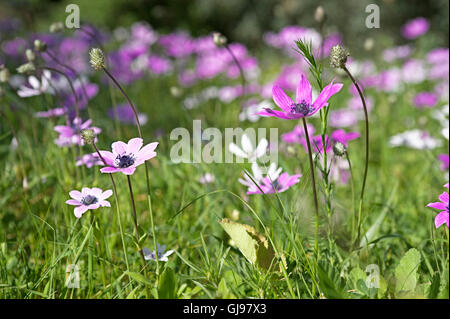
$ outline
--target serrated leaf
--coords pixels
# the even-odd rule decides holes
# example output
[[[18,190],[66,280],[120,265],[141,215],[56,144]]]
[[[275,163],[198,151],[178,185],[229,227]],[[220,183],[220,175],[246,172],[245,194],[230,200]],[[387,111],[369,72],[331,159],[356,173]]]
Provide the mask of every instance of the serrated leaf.
[[[396,279],[396,292],[414,291],[416,287],[417,283],[417,270],[420,265],[421,261],[421,257],[420,253],[417,249],[413,248],[406,252],[405,256],[400,260],[399,264],[396,269],[395,273]]]
[[[266,238],[258,233],[256,231],[253,227],[247,225],[234,222],[224,217],[220,222],[221,225],[233,241],[244,256],[251,264],[256,265],[267,270],[269,269],[275,256],[274,250],[269,244]]]
[[[176,288],[177,284],[176,277],[174,272],[171,267],[166,267],[162,274],[161,275],[158,287],[158,294],[159,298],[164,299],[174,299],[176,296]]]

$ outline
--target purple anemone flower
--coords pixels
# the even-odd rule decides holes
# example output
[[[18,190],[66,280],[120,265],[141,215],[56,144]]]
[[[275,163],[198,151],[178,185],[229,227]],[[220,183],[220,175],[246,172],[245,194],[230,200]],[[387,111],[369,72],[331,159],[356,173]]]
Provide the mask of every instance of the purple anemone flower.
[[[93,131],[94,135],[98,135],[101,131],[101,129],[97,127],[91,127],[92,120],[90,119],[84,122],[82,122],[81,118],[75,118],[71,126],[65,125],[59,125],[54,127],[54,130],[60,134],[58,138],[54,140],[56,144],[61,147],[66,146],[70,146],[75,144],[78,145],[84,145],[84,141],[80,135],[81,130],[90,129]]]
[[[264,194],[280,193],[285,191],[291,187],[299,182],[301,174],[296,174],[291,176],[286,172],[280,175],[277,179],[273,180],[267,176],[262,179],[259,188],[255,187],[249,188],[248,194],[262,194],[261,189]]]
[[[418,37],[419,37],[427,32],[429,28],[429,24],[428,20],[422,17],[419,17],[412,20],[409,20],[402,28],[402,34],[405,38],[410,39],[414,39]]]
[[[343,85],[341,84],[335,84],[331,83],[325,87],[314,102],[312,102],[312,88],[306,77],[302,73],[300,82],[297,88],[296,100],[295,104],[293,101],[281,88],[275,85],[272,90],[273,98],[274,101],[283,111],[278,111],[267,108],[263,111],[259,112],[258,115],[270,117],[277,117],[283,119],[298,119],[312,116],[322,108],[328,105],[327,102],[331,96],[339,92]]]
[[[356,139],[360,137],[360,133],[356,132],[351,132],[347,133],[342,129],[338,129],[331,134],[331,139],[335,142],[339,142],[343,144],[347,147],[348,147],[348,142],[352,140]]]
[[[100,153],[108,165],[99,170],[103,173],[112,173],[121,172],[126,175],[132,175],[135,171],[137,166],[141,165],[146,161],[156,156],[157,152],[154,152],[159,142],[154,142],[142,147],[144,141],[140,138],[132,138],[127,144],[121,141],[119,141],[112,143],[112,152],[106,151],[100,151]]]
[[[447,227],[449,227],[449,195],[447,192],[443,192],[439,197],[440,202],[433,202],[428,204],[427,207],[430,207],[436,209],[440,211],[439,213],[435,218],[435,224],[436,228],[440,227],[442,224],[446,223]],[[449,184],[448,183],[443,186],[447,188],[449,188]]]
[[[94,166],[95,165],[103,165],[103,163],[96,152],[91,154],[86,154],[77,160],[76,165],[77,166],[85,165],[88,168],[90,168]]]
[[[103,192],[102,189],[94,187],[95,188],[90,188],[84,187],[81,192],[76,190],[69,191],[69,194],[72,199],[67,200],[66,204],[77,206],[74,210],[75,218],[80,218],[88,210],[92,210],[96,209],[100,207],[111,207],[110,203],[105,200],[113,194],[112,190],[107,190]]]
[[[438,160],[441,161],[441,170],[445,171],[446,170],[449,168],[449,155],[447,154],[442,154],[438,155]]]
[[[414,97],[413,101],[416,107],[420,108],[427,107],[432,107],[436,105],[438,99],[436,95],[434,93],[428,92],[420,92]]]

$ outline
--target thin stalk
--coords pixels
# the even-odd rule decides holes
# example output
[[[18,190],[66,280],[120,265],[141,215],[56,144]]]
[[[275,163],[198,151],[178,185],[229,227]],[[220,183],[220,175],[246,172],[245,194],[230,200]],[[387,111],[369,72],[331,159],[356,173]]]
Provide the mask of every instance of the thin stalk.
[[[351,236],[351,252],[353,249],[354,240],[355,230],[355,207],[354,188],[354,179],[352,167],[348,152],[349,151],[345,151],[345,156],[348,164],[351,178],[351,183],[352,203],[352,217]]]
[[[316,265],[317,265],[319,254],[318,242],[319,232],[319,218],[318,201],[317,196],[315,179],[314,166],[312,156],[312,152],[311,148],[309,135],[306,122],[306,120],[303,116],[302,121],[307,143],[308,153],[310,166],[310,170],[312,182],[312,186],[314,199],[315,213],[315,243],[314,250],[316,258]]]
[[[362,102],[364,111],[365,119],[365,165],[363,179],[362,187],[360,197],[358,217],[358,223],[357,242],[359,241],[361,232],[361,224],[362,208],[365,188],[368,170],[369,156],[369,124],[368,113],[366,104],[365,99],[361,90],[358,84],[355,79],[346,67],[344,66],[344,70],[347,74],[353,83],[357,90]]]
[[[147,276],[146,262],[144,256],[143,251],[140,246],[140,238],[137,219],[136,210],[133,191],[132,186],[130,175],[127,175],[127,179],[129,190],[130,195],[130,199],[132,206],[132,210],[135,229],[136,235],[136,239],[139,250],[140,255],[143,263],[143,269],[146,276]],[[147,299],[148,299],[150,295],[149,290],[147,285],[145,285],[146,295]],[[155,255],[158,255],[158,252],[156,251]]]
[[[151,202],[151,195],[150,182],[148,170],[148,166],[146,161],[144,161],[145,170],[146,178],[147,192],[147,196],[150,214],[153,243],[156,259],[157,268],[156,273],[156,282],[158,282],[159,274],[159,260],[157,250],[157,245],[156,234],[154,225],[153,220],[153,214]],[[107,75],[114,83],[118,88],[127,101],[131,108],[135,117],[136,122],[138,130],[139,138],[143,138],[141,127],[136,107],[134,105],[131,100],[111,73],[105,68],[102,69]]]
[[[245,96],[246,92],[246,80],[245,78],[243,69],[240,63],[232,51],[226,43],[224,46],[227,51],[228,51],[234,62],[238,68],[240,73],[242,89],[242,96]]]
[[[119,229],[120,231],[122,244],[127,270],[127,271],[131,270],[129,268],[129,264],[124,237],[124,234],[121,221],[121,216],[119,204],[118,195],[116,185],[113,177],[111,173],[109,173],[113,189],[114,198],[115,198],[117,216],[119,225]],[[92,143],[93,146],[99,157],[105,165],[106,166],[108,165],[102,156],[95,143]]]

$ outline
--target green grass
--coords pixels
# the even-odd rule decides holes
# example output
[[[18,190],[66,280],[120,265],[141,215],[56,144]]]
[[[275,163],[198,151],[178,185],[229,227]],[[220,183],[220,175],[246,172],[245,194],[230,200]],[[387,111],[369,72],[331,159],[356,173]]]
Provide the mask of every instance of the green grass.
[[[157,283],[156,262],[146,262],[146,278],[135,242],[132,214],[126,179],[121,173],[115,176],[130,268],[127,272],[113,196],[109,199],[113,207],[89,211],[78,221],[73,214],[73,207],[65,204],[70,190],[88,187],[112,188],[108,176],[100,173],[98,168],[75,167],[77,148],[60,148],[52,142],[57,136],[52,127],[65,121],[37,119],[31,115],[45,106],[54,107],[55,102],[50,95],[20,100],[10,91],[1,105],[15,129],[23,160],[22,164],[18,151],[10,148],[12,136],[8,122],[2,117],[0,124],[0,298],[144,298],[148,287],[151,297],[192,298],[438,298],[448,298],[449,267],[448,228],[434,229],[435,211],[425,207],[443,192],[444,177],[435,156],[445,152],[449,144],[431,151],[421,151],[404,148],[390,148],[387,143],[390,136],[418,126],[428,129],[434,137],[440,134],[429,110],[418,110],[410,105],[410,97],[416,92],[431,88],[431,82],[409,87],[396,95],[367,91],[374,100],[374,107],[370,115],[370,162],[361,229],[370,244],[350,251],[353,208],[351,186],[334,185],[332,189],[332,219],[328,221],[323,199],[324,185],[318,175],[320,219],[320,259],[314,263],[314,214],[307,154],[300,145],[295,147],[295,153],[279,151],[279,165],[291,174],[298,172],[303,174],[300,183],[278,196],[245,195],[245,188],[237,182],[243,167],[249,169],[249,164],[173,164],[170,159],[170,147],[176,142],[168,140],[170,131],[178,126],[192,129],[192,119],[201,119],[203,127],[278,127],[280,135],[291,130],[297,122],[264,118],[253,124],[237,122],[240,100],[227,104],[214,99],[193,110],[184,110],[180,99],[170,95],[170,87],[177,84],[175,77],[143,79],[125,89],[140,111],[148,115],[149,121],[143,128],[145,143],[154,142],[154,132],[161,127],[166,134],[158,140],[157,157],[150,161],[151,194],[157,241],[176,251],[163,266]],[[250,225],[273,242],[282,259],[276,259],[269,272],[249,263],[231,242],[218,221],[223,218],[229,218]],[[100,84],[100,93],[88,104],[95,126],[103,128],[97,146],[109,150],[111,142],[136,137],[138,132],[133,125],[121,125],[119,132],[115,130],[113,121],[104,115],[111,104],[108,87]],[[132,177],[141,236],[146,235],[143,245],[152,249],[153,245],[143,166]],[[349,152],[355,178],[355,203],[358,198],[364,166],[364,142],[361,138],[350,143]],[[371,290],[360,283],[366,279],[365,268],[372,263],[379,266],[383,288]],[[80,271],[81,289],[71,289],[65,286],[66,269],[69,264],[78,264]],[[345,85],[341,93],[332,98],[330,105],[333,109],[346,106],[350,81],[340,78]],[[217,79],[184,91],[185,96],[208,86],[226,84],[225,79]],[[402,269],[412,267],[406,278],[414,281],[409,290],[401,291]],[[201,185],[197,179],[207,171],[216,175],[214,184]],[[27,177],[28,189],[23,188],[23,171]],[[93,152],[91,146],[83,146],[82,153]],[[398,265],[409,249],[414,249],[403,259],[403,268]],[[14,101],[15,112],[8,108],[10,101]],[[114,88],[117,100],[123,102],[119,92]],[[312,123],[319,129],[319,119],[312,119]],[[356,129],[363,134],[363,122]],[[286,265],[284,272],[279,269],[282,264]]]

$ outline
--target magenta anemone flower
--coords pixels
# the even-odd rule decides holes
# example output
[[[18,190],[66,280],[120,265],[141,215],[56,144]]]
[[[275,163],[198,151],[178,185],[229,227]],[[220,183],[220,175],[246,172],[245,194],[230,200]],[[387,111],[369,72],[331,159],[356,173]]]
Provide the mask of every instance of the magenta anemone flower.
[[[140,138],[132,138],[127,144],[121,141],[119,141],[112,143],[112,152],[106,151],[100,151],[100,153],[108,165],[100,170],[103,173],[110,173],[121,172],[126,175],[132,175],[136,169],[136,167],[142,164],[146,161],[156,156],[156,152],[154,151],[158,144],[158,142],[154,142],[142,147],[144,141]]]
[[[445,171],[446,170],[449,168],[449,155],[444,153],[445,154],[442,154],[438,155],[438,160],[441,161],[441,170]]]
[[[435,224],[436,228],[440,227],[442,224],[446,223],[448,228],[449,226],[449,195],[447,192],[443,192],[439,197],[440,202],[433,202],[428,204],[427,207],[435,208],[436,209],[440,211],[438,215],[435,218]],[[447,188],[449,188],[449,184],[448,183],[443,186]]]
[[[293,101],[280,87],[275,85],[272,90],[273,100],[283,111],[278,111],[267,108],[263,111],[259,112],[258,115],[270,117],[277,117],[283,119],[298,119],[312,116],[322,108],[328,105],[327,100],[333,95],[340,91],[343,85],[341,84],[335,84],[331,83],[325,87],[314,102],[312,102],[312,88],[306,77],[302,74],[299,84],[297,88],[296,100],[295,104]]]
[[[73,121],[71,126],[67,125],[59,125],[54,127],[54,130],[60,134],[58,138],[54,140],[59,147],[74,145],[84,145],[84,141],[81,137],[79,133],[83,130],[87,129],[91,129],[96,137],[101,131],[101,129],[97,127],[91,127],[92,122],[91,118],[83,122],[81,118],[75,118]]]
[[[88,210],[92,210],[96,209],[100,207],[111,207],[110,203],[105,200],[113,194],[112,190],[107,190],[103,192],[102,189],[94,187],[95,188],[90,188],[84,187],[81,192],[76,190],[69,191],[69,194],[72,199],[67,200],[66,204],[77,206],[74,210],[75,217],[80,218]]]
[[[78,158],[76,164],[76,166],[79,166],[84,165],[88,168],[90,168],[95,165],[103,165],[103,163],[99,157],[97,153],[92,153],[90,154],[86,154],[81,157]]]
[[[438,97],[433,93],[429,92],[420,92],[414,97],[413,101],[416,107],[420,108],[427,107],[431,107],[435,106],[438,101]]]
[[[280,193],[285,191],[291,187],[299,182],[301,174],[296,174],[291,176],[286,172],[280,175],[276,180],[272,180],[269,176],[264,177],[261,181],[259,188],[255,187],[249,188],[248,194],[262,194],[261,189],[264,194]]]
[[[347,147],[348,147],[348,141],[350,141],[356,139],[360,137],[360,133],[356,132],[351,132],[347,133],[342,129],[337,129],[339,130],[335,130],[331,135],[331,139],[335,142],[339,142],[343,144]]]
[[[407,22],[402,28],[402,34],[405,38],[409,39],[413,39],[418,37],[424,34],[428,31],[429,27],[429,23],[428,20],[423,17],[419,17],[412,20],[407,21]]]

